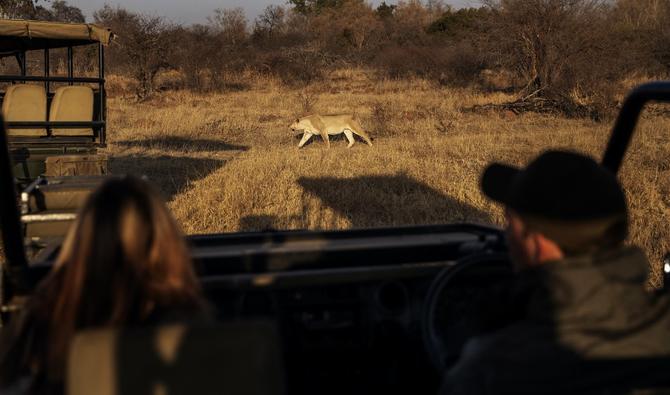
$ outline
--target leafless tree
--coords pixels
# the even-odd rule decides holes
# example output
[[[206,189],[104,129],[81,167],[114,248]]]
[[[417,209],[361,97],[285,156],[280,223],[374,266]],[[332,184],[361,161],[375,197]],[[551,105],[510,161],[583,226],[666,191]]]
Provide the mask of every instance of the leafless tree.
[[[286,30],[286,21],[287,13],[284,7],[276,5],[269,5],[264,10],[262,14],[257,17],[254,26],[254,34],[257,36],[263,37],[271,40]]]
[[[521,100],[536,98],[550,99],[554,105],[567,113],[582,115],[589,113],[596,118],[602,116],[607,108],[612,108],[614,104],[612,91],[618,78],[626,72],[622,44],[612,29],[612,2],[605,0],[485,0],[493,13],[489,33],[491,52],[497,53],[497,62],[503,68],[514,71],[522,79],[526,81],[520,93]]]
[[[171,53],[176,47],[174,40],[176,29],[161,17],[144,15],[131,12],[119,7],[115,8],[107,5],[94,14],[95,21],[104,25],[119,33],[119,38],[114,41],[115,56],[126,65],[130,74],[138,81],[137,95],[141,100],[147,97],[154,91],[154,79],[160,70],[170,67],[169,61]]]
[[[243,8],[233,8],[231,9],[217,9],[214,11],[214,15],[208,18],[210,24],[216,31],[220,33],[223,43],[233,48],[236,48],[246,41],[248,34],[248,26],[246,17]]]

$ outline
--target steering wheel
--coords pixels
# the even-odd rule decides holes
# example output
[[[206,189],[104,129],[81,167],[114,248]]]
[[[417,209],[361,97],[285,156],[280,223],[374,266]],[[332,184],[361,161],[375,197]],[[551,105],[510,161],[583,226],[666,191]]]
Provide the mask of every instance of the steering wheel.
[[[514,274],[511,263],[506,253],[481,252],[471,255],[460,260],[454,265],[443,269],[433,281],[428,291],[424,305],[422,320],[422,331],[424,346],[433,366],[441,374],[452,364],[456,361],[468,339],[473,336],[475,316],[486,312],[478,311],[482,301],[500,285],[513,278]]]

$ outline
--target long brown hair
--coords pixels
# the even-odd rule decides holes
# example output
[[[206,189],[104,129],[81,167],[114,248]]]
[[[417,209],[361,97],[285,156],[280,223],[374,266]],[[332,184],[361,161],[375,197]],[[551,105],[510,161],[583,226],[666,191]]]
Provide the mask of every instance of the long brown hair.
[[[35,308],[46,324],[47,333],[46,362],[49,367],[60,370],[71,339],[76,330],[94,326],[140,324],[145,322],[153,315],[172,310],[190,311],[203,309],[204,303],[186,244],[178,227],[158,193],[145,181],[131,176],[120,179],[109,179],[90,196],[67,235],[53,270],[37,291]]]

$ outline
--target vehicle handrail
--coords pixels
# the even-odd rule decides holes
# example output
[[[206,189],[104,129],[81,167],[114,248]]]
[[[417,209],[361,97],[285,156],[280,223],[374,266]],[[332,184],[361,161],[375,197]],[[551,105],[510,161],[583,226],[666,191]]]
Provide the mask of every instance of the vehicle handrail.
[[[616,175],[619,171],[626,152],[631,140],[641,113],[645,105],[650,101],[665,102],[670,102],[670,81],[660,81],[643,84],[632,91],[625,100],[618,116],[602,160],[602,165],[610,170]]]
[[[47,77],[43,76],[31,76],[9,75],[2,75],[0,78],[0,82],[62,82],[85,83],[94,83],[98,84],[106,82],[104,78],[92,77],[61,77],[51,76]]]
[[[57,129],[87,127],[99,128],[105,126],[105,121],[19,121],[7,122],[7,127],[13,129],[21,129],[40,128],[38,127]]]

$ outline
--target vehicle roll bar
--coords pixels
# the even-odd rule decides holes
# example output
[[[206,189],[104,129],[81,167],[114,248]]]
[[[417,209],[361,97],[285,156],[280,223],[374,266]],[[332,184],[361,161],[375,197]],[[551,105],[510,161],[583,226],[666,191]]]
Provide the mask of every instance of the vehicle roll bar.
[[[0,113],[0,226],[6,262],[3,269],[12,272],[12,278],[17,279],[24,278],[21,274],[27,267],[27,263],[24,245],[23,234],[20,222],[20,217],[10,156],[8,150],[8,143],[4,120]]]
[[[665,102],[670,102],[670,81],[654,82],[641,85],[632,91],[625,100],[618,116],[602,160],[602,165],[610,170],[616,175],[619,171],[625,155],[635,130],[640,115],[645,105],[650,101]]]
[[[22,121],[18,122],[7,122],[7,127],[13,129],[47,128],[55,129],[74,128],[100,128],[105,125],[105,121]]]
[[[69,77],[47,76],[27,76],[2,75],[0,78],[0,82],[51,82],[74,83],[93,83],[97,84],[105,82],[105,79],[101,77],[100,78],[94,77]]]

